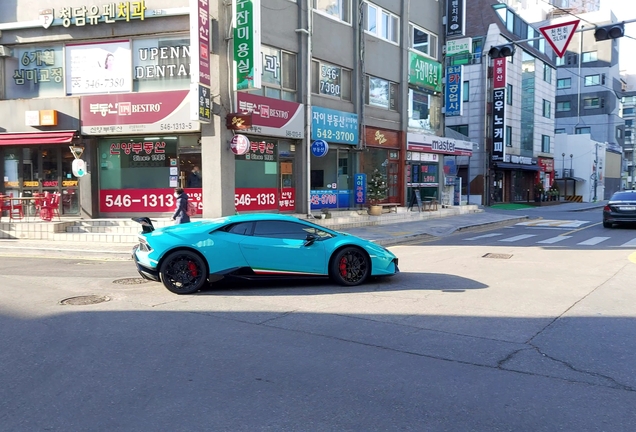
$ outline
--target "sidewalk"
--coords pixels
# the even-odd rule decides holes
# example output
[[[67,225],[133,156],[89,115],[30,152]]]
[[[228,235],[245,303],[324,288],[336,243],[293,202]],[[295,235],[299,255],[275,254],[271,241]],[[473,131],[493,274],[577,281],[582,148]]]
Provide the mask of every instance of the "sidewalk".
[[[539,217],[537,212],[546,211],[576,212],[604,207],[605,201],[596,203],[565,203],[559,206],[525,208],[518,210],[506,210],[488,209],[480,212],[420,220],[404,221],[386,224],[350,228],[342,230],[350,234],[374,241],[384,246],[389,246],[434,237],[443,237],[458,231],[471,228],[506,223]],[[130,259],[130,254],[134,243],[77,242],[28,240],[0,240],[0,256],[10,256],[75,257],[123,260]]]

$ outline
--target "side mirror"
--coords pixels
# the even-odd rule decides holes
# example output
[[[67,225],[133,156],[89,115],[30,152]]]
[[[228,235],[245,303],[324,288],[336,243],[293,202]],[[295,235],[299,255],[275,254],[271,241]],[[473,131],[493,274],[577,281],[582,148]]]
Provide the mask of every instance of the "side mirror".
[[[304,245],[306,247],[311,246],[318,238],[316,235],[312,234],[307,234]]]

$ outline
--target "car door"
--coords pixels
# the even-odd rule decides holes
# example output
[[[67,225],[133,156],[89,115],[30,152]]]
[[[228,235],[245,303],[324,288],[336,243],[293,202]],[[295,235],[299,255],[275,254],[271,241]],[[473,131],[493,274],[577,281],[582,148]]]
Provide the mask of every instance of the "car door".
[[[247,236],[240,243],[241,252],[254,272],[260,274],[326,274],[326,261],[324,243],[319,239],[310,244],[306,244],[306,238],[312,228],[306,225],[292,221],[274,220],[256,221],[252,236]]]

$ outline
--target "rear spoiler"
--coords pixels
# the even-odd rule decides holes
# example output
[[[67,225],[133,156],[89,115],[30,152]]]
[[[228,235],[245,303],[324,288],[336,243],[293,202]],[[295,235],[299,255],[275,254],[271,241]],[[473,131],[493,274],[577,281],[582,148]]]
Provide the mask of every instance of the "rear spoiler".
[[[150,218],[148,217],[135,217],[130,219],[142,225],[143,234],[144,233],[149,233],[155,230],[155,229]]]

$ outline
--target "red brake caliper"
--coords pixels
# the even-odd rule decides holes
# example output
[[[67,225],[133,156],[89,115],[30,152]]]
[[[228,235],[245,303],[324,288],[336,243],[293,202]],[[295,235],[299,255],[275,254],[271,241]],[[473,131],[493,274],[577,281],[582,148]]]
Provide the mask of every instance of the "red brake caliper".
[[[347,260],[344,256],[343,258],[341,258],[339,265],[340,274],[344,277],[348,276],[347,275]]]
[[[196,264],[193,262],[188,262],[188,270],[189,270],[192,277],[196,277],[198,273]]]

